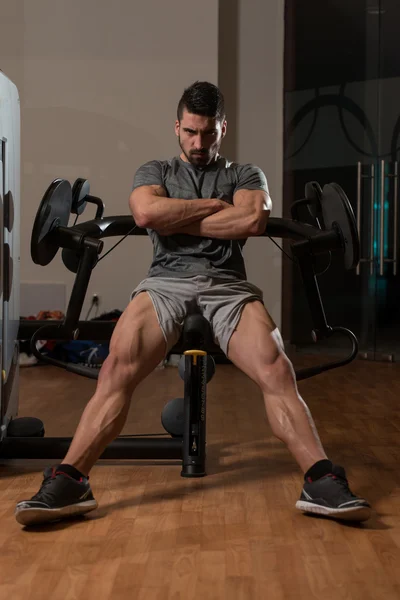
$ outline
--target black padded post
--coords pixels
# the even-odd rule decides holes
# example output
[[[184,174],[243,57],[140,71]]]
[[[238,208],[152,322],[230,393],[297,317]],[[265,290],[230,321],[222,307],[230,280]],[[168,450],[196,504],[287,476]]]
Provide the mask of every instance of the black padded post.
[[[181,477],[201,477],[206,475],[205,463],[206,451],[206,356],[190,355],[186,355],[185,373],[184,416],[183,457]]]
[[[184,424],[182,477],[201,477],[206,475],[205,463],[206,455],[206,395],[207,373],[207,349],[212,340],[212,336],[210,324],[201,314],[188,315],[185,321],[182,336],[185,352],[184,401]]]

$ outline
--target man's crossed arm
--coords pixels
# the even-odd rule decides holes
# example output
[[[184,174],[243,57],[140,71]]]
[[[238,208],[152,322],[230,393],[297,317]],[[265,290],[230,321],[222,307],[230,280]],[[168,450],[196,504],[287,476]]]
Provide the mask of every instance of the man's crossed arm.
[[[246,190],[242,189],[235,193],[232,205],[224,201],[225,209],[217,213],[200,219],[186,226],[179,228],[171,233],[186,233],[191,235],[221,239],[242,239],[248,237],[261,235],[265,231],[268,219],[271,209],[271,202],[267,193],[261,190]]]
[[[269,196],[265,191],[240,189],[234,194],[233,205],[218,199],[195,199],[190,201],[178,199],[165,199],[166,193],[162,186],[143,186],[132,192],[130,199],[130,208],[136,221],[139,226],[153,229],[161,235],[170,235],[182,233],[197,236],[221,239],[240,239],[260,235],[265,231],[271,208],[271,201]]]

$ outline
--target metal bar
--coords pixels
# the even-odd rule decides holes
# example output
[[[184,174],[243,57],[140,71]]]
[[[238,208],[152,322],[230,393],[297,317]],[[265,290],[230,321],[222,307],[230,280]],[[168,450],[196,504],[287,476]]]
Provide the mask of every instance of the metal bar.
[[[374,257],[374,240],[375,232],[374,203],[375,197],[374,199],[375,189],[375,166],[373,163],[371,166],[371,198],[370,202],[371,212],[371,221],[370,244],[370,275],[374,275],[374,268],[375,264]]]
[[[78,271],[76,275],[66,314],[62,327],[69,333],[76,328],[76,324],[78,321],[91,277],[96,258],[98,256],[96,248],[90,245],[86,245],[80,261]]]
[[[393,253],[393,275],[397,275],[397,263],[398,241],[398,161],[396,161],[394,165],[394,230]]]
[[[360,160],[357,164],[357,227],[359,238],[361,244],[361,164]],[[360,260],[356,268],[356,274],[359,275],[360,273],[360,265],[361,261]],[[362,244],[361,247],[362,249]]]
[[[109,444],[99,459],[182,459],[182,438],[161,438],[157,439],[139,438],[118,438]],[[8,459],[62,459],[66,454],[73,438],[30,437],[6,437],[3,441],[0,448],[0,457]]]
[[[321,230],[318,228],[308,224],[284,218],[270,217],[265,231],[262,235],[266,236],[296,240],[309,239],[317,235],[321,234]]]
[[[130,235],[147,235],[147,230],[136,226],[133,217],[125,216],[112,216],[97,220],[96,219],[75,225],[74,229],[84,234],[96,239],[101,239],[107,237]],[[297,239],[308,238],[320,233],[320,229],[304,223],[298,222],[288,219],[276,217],[270,217],[265,231],[262,235],[280,238]]]
[[[385,162],[383,159],[381,162],[381,173],[380,204],[380,267],[379,272],[382,277],[384,273],[384,202],[385,180]]]
[[[349,364],[351,362],[357,357],[359,348],[358,341],[353,332],[343,327],[333,327],[331,330],[331,334],[340,333],[346,336],[351,341],[352,347],[351,353],[348,356],[341,360],[306,368],[296,371],[296,376],[297,382],[307,378],[312,377],[323,372]]]
[[[72,338],[66,335],[66,331],[60,328],[62,321],[40,320],[21,319],[19,327],[18,336],[18,340],[29,340],[37,330],[44,326],[54,325],[51,329],[46,330],[46,337],[44,339],[67,341]],[[110,340],[116,324],[115,321],[94,320],[92,321],[78,321],[77,326],[79,330],[79,335],[77,339],[85,340],[106,341]]]
[[[315,275],[312,263],[307,255],[301,255],[297,257],[307,299],[310,309],[314,326],[313,333],[314,341],[326,338],[331,334],[331,327],[328,325],[321,297],[317,279]]]

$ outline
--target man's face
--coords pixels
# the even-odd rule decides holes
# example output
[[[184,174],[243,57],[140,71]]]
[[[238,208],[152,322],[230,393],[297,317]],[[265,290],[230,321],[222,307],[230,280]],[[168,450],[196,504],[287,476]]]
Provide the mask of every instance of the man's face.
[[[197,167],[204,167],[215,161],[218,155],[222,140],[226,132],[226,122],[213,118],[192,114],[184,110],[181,121],[176,120],[175,127],[175,132],[179,140],[179,143],[183,153],[182,159],[187,161]]]

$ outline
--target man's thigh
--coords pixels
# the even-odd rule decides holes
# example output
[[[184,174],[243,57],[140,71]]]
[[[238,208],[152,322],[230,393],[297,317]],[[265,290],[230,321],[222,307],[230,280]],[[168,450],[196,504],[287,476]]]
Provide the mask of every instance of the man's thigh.
[[[259,302],[263,305],[263,295],[261,290],[256,286],[248,281],[238,280],[230,280],[226,281],[209,278],[208,284],[204,283],[199,292],[198,297],[198,301],[202,314],[210,323],[213,332],[215,344],[218,344],[223,352],[228,356],[228,347],[229,341],[233,333],[236,329],[240,321],[243,309],[249,302]]]
[[[157,319],[164,336],[167,346],[167,354],[177,342],[181,334],[184,321],[187,314],[194,311],[196,304],[196,295],[197,289],[191,278],[179,278],[151,277],[143,280],[133,291],[130,298],[132,299],[142,292],[147,292],[153,304]]]

